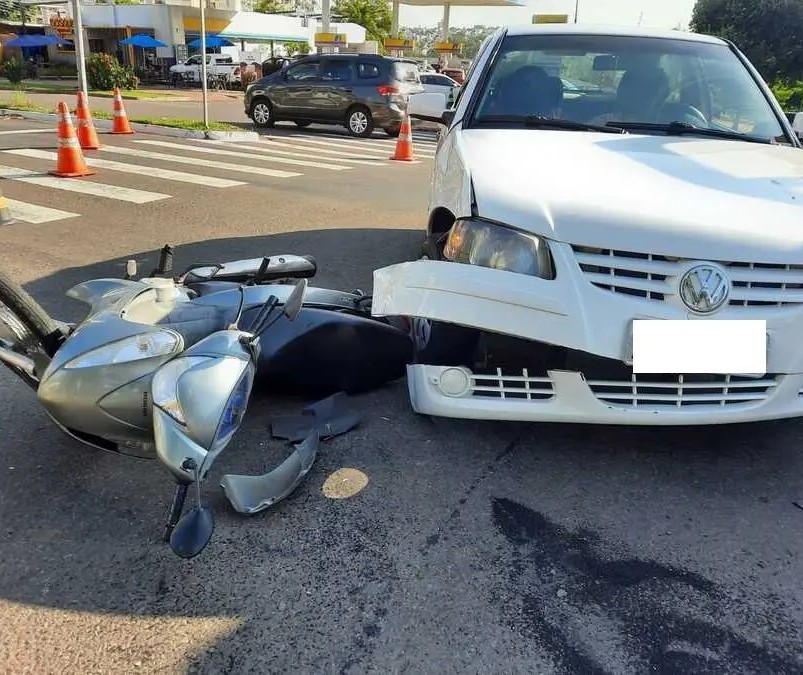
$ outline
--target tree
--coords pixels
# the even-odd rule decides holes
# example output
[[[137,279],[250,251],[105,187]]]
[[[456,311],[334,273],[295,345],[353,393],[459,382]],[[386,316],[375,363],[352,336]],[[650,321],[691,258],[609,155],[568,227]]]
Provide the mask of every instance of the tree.
[[[803,79],[803,0],[697,0],[694,8],[690,27],[695,32],[714,35],[733,41],[740,50],[744,52],[767,81],[791,79]]]
[[[346,22],[356,23],[366,28],[366,40],[376,40],[381,44],[384,39],[389,37],[392,24],[392,15],[389,3],[385,0],[337,0],[334,10]]]

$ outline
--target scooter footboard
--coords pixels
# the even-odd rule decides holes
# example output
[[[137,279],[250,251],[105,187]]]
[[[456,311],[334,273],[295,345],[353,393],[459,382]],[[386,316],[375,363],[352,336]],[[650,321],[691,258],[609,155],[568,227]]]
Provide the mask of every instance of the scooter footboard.
[[[401,377],[406,373],[406,366],[413,358],[413,342],[407,333],[389,324],[354,315],[312,308],[303,308],[294,322],[287,321],[284,317],[271,327],[262,339],[260,359],[257,368],[257,386],[273,391],[298,394],[305,396],[327,396],[340,391],[353,394],[369,391]]]

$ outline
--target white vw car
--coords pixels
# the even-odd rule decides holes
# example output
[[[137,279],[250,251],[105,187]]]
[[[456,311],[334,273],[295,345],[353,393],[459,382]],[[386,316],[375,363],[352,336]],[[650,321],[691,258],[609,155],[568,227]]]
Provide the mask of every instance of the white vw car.
[[[418,352],[407,373],[412,407],[421,414],[486,419],[656,425],[727,423],[803,416],[803,147],[760,75],[734,45],[720,39],[683,32],[568,25],[541,25],[499,30],[485,41],[453,108],[445,111],[439,94],[419,94],[410,101],[411,116],[443,124],[434,165],[423,258],[374,271],[374,315],[412,317]],[[595,84],[586,90],[565,92],[562,79]]]

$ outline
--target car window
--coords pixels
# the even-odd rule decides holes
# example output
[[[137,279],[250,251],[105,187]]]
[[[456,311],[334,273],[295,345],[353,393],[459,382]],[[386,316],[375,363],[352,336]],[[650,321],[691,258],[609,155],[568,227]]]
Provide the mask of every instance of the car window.
[[[434,84],[433,77],[429,75],[422,74],[419,76],[422,84]]]
[[[348,81],[351,77],[351,70],[349,62],[341,60],[334,60],[330,61],[324,61],[321,68],[321,79],[328,81]]]
[[[190,57],[186,62],[187,65],[197,65],[201,63],[201,59],[199,55],[195,55],[197,56]]]
[[[481,44],[476,56],[469,68],[464,79],[465,84],[469,82],[478,66],[485,52],[494,41],[495,35],[492,33],[485,38]],[[451,105],[452,108],[456,108],[459,104],[465,91],[467,90],[467,86],[461,86],[458,90],[457,95]]]
[[[358,77],[366,79],[378,78],[380,75],[379,67],[375,63],[358,62],[357,69]]]
[[[417,84],[421,82],[417,65],[414,63],[410,63],[397,61],[393,63],[393,71],[394,77],[397,81],[413,83]]]
[[[317,62],[310,62],[296,65],[288,69],[287,74],[287,80],[292,81],[301,81],[318,79],[319,65]]]
[[[609,35],[516,35],[504,39],[483,90],[479,95],[475,119],[485,116],[523,116],[542,115],[591,124],[616,122],[668,124],[677,121],[708,129],[737,132],[783,141],[783,129],[757,83],[735,54],[725,45],[691,40]]]

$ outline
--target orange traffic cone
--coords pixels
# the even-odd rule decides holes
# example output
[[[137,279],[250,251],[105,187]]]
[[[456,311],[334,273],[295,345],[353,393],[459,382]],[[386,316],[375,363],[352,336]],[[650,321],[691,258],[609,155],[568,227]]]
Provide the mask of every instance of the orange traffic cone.
[[[389,159],[401,161],[414,161],[414,157],[412,141],[411,123],[409,113],[410,112],[406,111],[401,125],[400,132],[394,155]]]
[[[76,110],[77,126],[77,135],[81,148],[86,149],[98,149],[100,145],[87,102],[83,92],[79,90],[78,95],[78,102]]]
[[[50,174],[61,177],[74,177],[91,175],[96,172],[88,168],[84,160],[83,156],[67,105],[64,101],[58,103],[57,111],[59,116],[57,165],[56,169],[49,172]]]
[[[134,134],[135,132],[130,128],[127,116],[123,104],[119,88],[115,87],[114,92],[114,113],[112,134]]]

